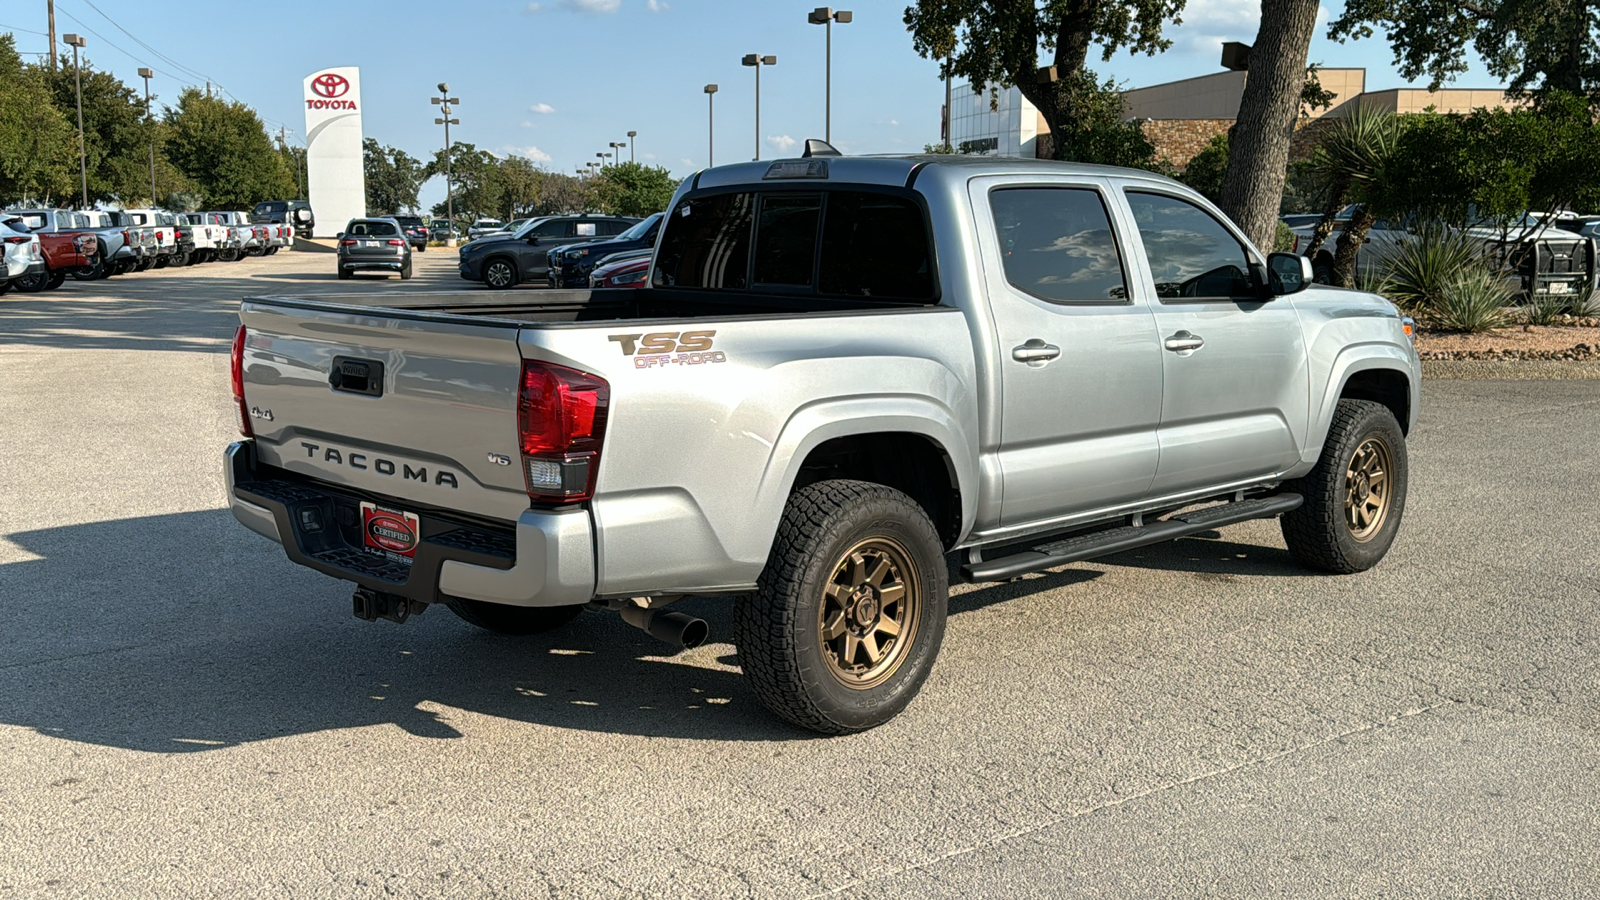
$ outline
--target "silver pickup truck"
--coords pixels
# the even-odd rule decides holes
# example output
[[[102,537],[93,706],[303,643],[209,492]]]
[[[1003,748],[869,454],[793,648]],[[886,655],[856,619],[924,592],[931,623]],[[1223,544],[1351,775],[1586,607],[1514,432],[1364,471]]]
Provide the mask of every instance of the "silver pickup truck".
[[[916,695],[944,637],[949,575],[989,583],[1255,518],[1280,517],[1288,551],[1310,568],[1344,574],[1374,566],[1393,543],[1406,504],[1407,433],[1417,419],[1420,368],[1407,321],[1381,296],[1314,285],[1304,257],[1261,254],[1195,191],[1152,173],[1041,161],[959,157],[843,158],[822,148],[805,158],[711,168],[685,180],[668,208],[648,288],[497,293],[370,293],[308,299],[261,297],[243,302],[231,368],[242,439],[225,452],[230,506],[240,523],[282,544],[292,561],[355,583],[355,614],[400,621],[440,602],[474,625],[513,635],[550,630],[588,609],[611,609],[655,636],[690,646],[706,637],[706,624],[670,607],[689,595],[729,596],[740,663],[758,699],[787,720],[826,733],[854,732],[888,721]]]

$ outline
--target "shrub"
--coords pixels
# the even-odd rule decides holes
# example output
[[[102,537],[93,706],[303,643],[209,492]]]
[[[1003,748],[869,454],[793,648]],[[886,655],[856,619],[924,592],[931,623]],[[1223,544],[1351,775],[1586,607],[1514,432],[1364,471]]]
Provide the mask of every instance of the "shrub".
[[[1474,333],[1491,330],[1506,323],[1506,307],[1514,293],[1505,283],[1504,279],[1480,262],[1470,267],[1459,271],[1445,287],[1438,299],[1429,303],[1424,312],[1429,324],[1437,330]]]
[[[1561,295],[1546,293],[1536,293],[1530,295],[1522,306],[1523,319],[1528,325],[1545,326],[1555,324],[1557,320],[1571,309],[1581,306],[1583,299],[1570,295]]]
[[[1276,224],[1276,229],[1274,239],[1273,252],[1291,252],[1295,249],[1296,236],[1290,227],[1280,220]]]
[[[1400,239],[1385,261],[1382,276],[1389,284],[1389,297],[1400,306],[1419,311],[1427,311],[1445,301],[1445,296],[1463,273],[1470,271],[1489,271],[1483,244],[1478,240],[1460,232],[1452,232],[1439,228],[1429,228],[1418,234]]]

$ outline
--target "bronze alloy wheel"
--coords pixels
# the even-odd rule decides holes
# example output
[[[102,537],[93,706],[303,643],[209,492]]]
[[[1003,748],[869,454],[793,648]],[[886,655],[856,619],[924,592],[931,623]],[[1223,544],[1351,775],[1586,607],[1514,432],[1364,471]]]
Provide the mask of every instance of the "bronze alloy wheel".
[[[1390,450],[1384,441],[1376,437],[1370,437],[1358,446],[1347,467],[1344,498],[1345,521],[1355,541],[1367,542],[1382,528],[1389,511],[1393,487],[1390,477],[1393,467]]]
[[[885,537],[872,537],[856,544],[842,556],[824,587],[817,621],[823,654],[832,675],[846,687],[863,690],[882,684],[897,671],[914,642],[922,607],[919,575],[908,550],[896,541]]]

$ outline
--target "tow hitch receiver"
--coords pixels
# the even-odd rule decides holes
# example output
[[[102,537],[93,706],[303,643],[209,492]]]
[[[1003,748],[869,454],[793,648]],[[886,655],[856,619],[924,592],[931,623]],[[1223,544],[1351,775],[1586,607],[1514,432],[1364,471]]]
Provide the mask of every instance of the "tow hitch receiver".
[[[386,592],[375,591],[364,587],[357,587],[353,594],[353,614],[359,619],[370,622],[383,619],[402,624],[413,615],[421,614],[429,604]]]

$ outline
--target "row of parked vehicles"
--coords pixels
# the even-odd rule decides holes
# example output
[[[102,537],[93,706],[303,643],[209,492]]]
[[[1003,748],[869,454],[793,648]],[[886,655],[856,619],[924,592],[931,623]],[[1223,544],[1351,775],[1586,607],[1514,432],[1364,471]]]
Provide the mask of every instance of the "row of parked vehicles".
[[[550,216],[513,221],[509,230],[487,233],[461,246],[459,269],[462,278],[481,282],[493,289],[506,289],[527,282],[543,283],[553,287],[638,287],[644,283],[649,258],[665,214],[657,213],[643,219],[598,215]],[[612,264],[635,263],[641,258],[646,262],[618,272]]]
[[[13,289],[27,293],[57,289],[68,278],[90,281],[156,268],[187,266],[210,261],[234,261],[249,256],[271,255],[293,244],[294,228],[290,223],[261,223],[252,220],[252,214],[239,211],[215,211],[176,213],[160,209],[78,210],[44,207],[11,210],[0,213],[0,240],[6,245],[3,270],[0,274],[0,293]]]

